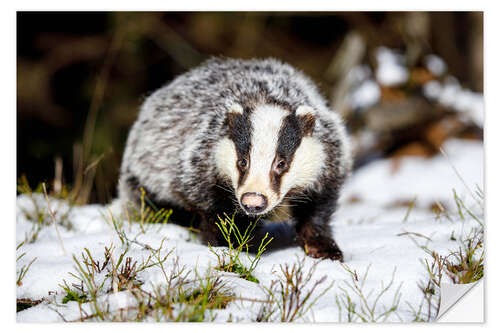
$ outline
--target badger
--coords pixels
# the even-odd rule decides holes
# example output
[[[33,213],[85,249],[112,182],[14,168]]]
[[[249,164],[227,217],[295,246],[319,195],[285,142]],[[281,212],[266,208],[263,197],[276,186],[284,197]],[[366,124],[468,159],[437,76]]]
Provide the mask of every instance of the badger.
[[[143,103],[136,121],[130,130],[123,157],[118,188],[120,201],[140,206],[141,188],[147,197],[147,203],[156,208],[171,208],[173,212],[171,219],[179,223],[196,220],[203,241],[214,246],[226,245],[216,224],[224,214],[234,215],[238,225],[246,226],[258,219],[259,230],[276,230],[265,226],[273,225],[271,216],[282,216],[282,224],[293,232],[286,234],[311,257],[343,260],[343,255],[332,235],[331,218],[335,211],[340,190],[351,169],[351,161],[348,138],[341,117],[330,109],[312,81],[306,75],[289,65],[274,59],[243,60],[224,58],[211,58],[152,93]],[[255,231],[255,235],[263,236],[263,232]],[[256,236],[255,245],[262,241]]]

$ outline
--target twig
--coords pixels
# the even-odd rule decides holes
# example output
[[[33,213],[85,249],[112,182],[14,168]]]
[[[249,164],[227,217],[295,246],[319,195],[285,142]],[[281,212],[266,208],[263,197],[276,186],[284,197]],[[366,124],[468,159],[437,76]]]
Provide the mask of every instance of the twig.
[[[84,175],[86,175],[91,169],[96,167],[103,158],[105,157],[106,153],[102,153],[102,154],[98,156],[95,160],[88,165],[83,172]],[[111,150],[112,149],[108,150],[111,151]]]
[[[415,206],[415,205],[417,198],[416,196],[410,203],[408,207],[407,211],[403,220],[403,223],[407,222],[409,217],[412,210]]]
[[[107,51],[106,56],[98,74],[87,117],[84,128],[82,144],[81,155],[77,166],[74,190],[75,196],[78,202],[83,203],[87,201],[95,173],[94,169],[92,169],[92,163],[88,166],[86,166],[88,162],[91,150],[97,117],[98,112],[104,98],[104,94],[107,86],[111,68],[122,44],[123,37],[126,32],[120,27],[115,31],[109,47]],[[94,170],[88,176],[87,173],[90,170]],[[86,189],[82,194],[82,188]],[[86,175],[88,179],[84,179]],[[98,157],[97,161],[101,160]]]
[[[424,238],[430,241],[432,241],[432,239],[422,234],[414,232],[405,232],[397,234],[397,236],[400,236],[411,235],[409,234]]]
[[[446,158],[457,176],[471,195],[471,196],[476,202],[479,206],[479,207],[483,207],[482,206],[481,202],[477,199],[475,195],[469,187],[465,181],[456,168],[451,161],[451,160],[448,155],[444,150],[444,149],[440,147],[440,151]]]
[[[50,217],[51,216],[57,235],[62,249],[64,254],[68,254],[67,253],[64,247],[63,243],[57,224],[55,216],[50,206],[50,201],[47,192],[45,183],[42,183],[42,185],[45,197],[47,201],[47,206]]]

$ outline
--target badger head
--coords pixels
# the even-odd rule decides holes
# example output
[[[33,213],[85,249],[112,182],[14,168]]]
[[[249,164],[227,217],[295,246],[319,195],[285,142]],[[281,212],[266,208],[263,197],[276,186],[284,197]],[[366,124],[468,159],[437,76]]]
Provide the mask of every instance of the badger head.
[[[256,107],[252,110],[243,110],[240,105],[233,105],[227,116],[228,136],[216,144],[215,153],[216,166],[220,174],[230,181],[235,197],[243,211],[248,215],[263,215],[269,213],[283,201],[292,190],[304,190],[313,185],[317,179],[325,162],[325,151],[321,142],[312,136],[316,119],[312,108],[308,106],[301,106],[292,112],[281,107],[267,104]]]

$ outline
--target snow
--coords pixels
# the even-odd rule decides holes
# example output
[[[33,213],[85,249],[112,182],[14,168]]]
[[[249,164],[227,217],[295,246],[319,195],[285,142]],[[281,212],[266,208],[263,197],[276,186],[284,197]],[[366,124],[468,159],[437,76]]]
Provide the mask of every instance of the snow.
[[[369,65],[358,65],[350,70],[347,76],[347,80],[350,84],[351,88],[349,89],[348,102],[351,108],[363,110],[376,104],[380,100],[381,94],[379,85],[372,79],[373,75]]]
[[[355,82],[361,82],[371,77],[372,76],[372,72],[371,68],[367,65],[357,65],[349,71],[348,76],[348,80]]]
[[[152,253],[139,244],[146,244],[159,251],[162,257],[172,251],[164,265],[165,271],[172,272],[178,267],[186,266],[202,276],[207,272],[219,275],[238,297],[265,300],[265,288],[280,277],[280,265],[289,264],[304,260],[304,272],[317,265],[313,275],[303,288],[304,292],[312,287],[316,281],[326,275],[326,281],[315,289],[311,299],[317,297],[333,282],[333,286],[298,321],[336,322],[348,320],[346,309],[339,305],[349,296],[359,309],[362,299],[351,286],[357,282],[369,304],[373,304],[379,292],[394,279],[387,292],[382,295],[375,308],[374,315],[379,315],[392,306],[395,298],[400,297],[397,310],[387,316],[386,321],[411,321],[415,319],[412,308],[417,309],[423,301],[423,294],[418,285],[428,278],[423,261],[431,256],[419,246],[424,245],[443,256],[460,247],[460,242],[452,239],[452,235],[460,240],[479,225],[473,218],[461,218],[456,214],[450,214],[450,219],[438,218],[428,208],[437,201],[451,211],[454,211],[453,188],[473,212],[482,217],[482,205],[474,200],[470,192],[483,187],[483,146],[481,142],[454,139],[446,142],[442,149],[447,153],[430,158],[405,157],[398,160],[383,159],[364,166],[353,174],[346,184],[340,200],[340,206],[332,221],[336,239],[345,256],[344,263],[319,260],[304,256],[304,251],[297,246],[263,254],[253,275],[259,280],[259,284],[242,279],[236,275],[212,270],[217,264],[217,257],[208,247],[198,242],[188,230],[172,224],[160,224],[146,225],[143,233],[138,223],[124,221],[123,229],[129,239],[135,239],[126,255],[141,263]],[[78,304],[72,301],[62,304],[65,293],[60,285],[76,283],[77,279],[68,273],[76,273],[73,255],[79,258],[86,247],[96,260],[103,261],[105,247],[112,248],[113,259],[117,260],[124,248],[111,222],[110,215],[117,216],[121,205],[116,201],[108,206],[94,205],[69,207],[66,202],[51,199],[50,206],[71,223],[72,229],[59,226],[62,244],[53,225],[42,226],[35,242],[24,244],[17,253],[27,253],[17,263],[17,271],[37,257],[17,290],[17,299],[45,300],[39,304],[17,313],[17,322],[59,322],[65,320],[78,320],[81,314]],[[245,300],[234,300],[225,309],[212,311],[215,321],[254,321],[262,303]],[[16,244],[33,235],[35,223],[26,217],[26,212],[33,212],[33,202],[27,195],[19,195],[17,201]],[[100,295],[97,302],[107,307],[110,311],[133,308],[137,301],[127,290]],[[165,284],[165,277],[158,265],[139,272],[138,279],[144,283],[140,288],[149,292]],[[41,208],[47,207],[43,195],[34,195],[34,199]],[[353,281],[349,269],[360,277],[367,273],[364,283]],[[415,205],[408,215],[408,207],[396,204],[405,201],[414,201]],[[84,313],[92,313],[92,303],[82,303]],[[104,281],[105,273],[97,275],[98,283]],[[114,289],[107,278],[104,289]],[[243,255],[243,262],[250,260]]]
[[[447,66],[443,59],[440,57],[436,55],[432,54],[425,56],[424,62],[427,69],[434,74],[434,75],[439,76],[443,75],[446,71],[447,70]]]
[[[348,80],[352,83],[347,99],[351,109],[365,111],[376,104],[381,100],[381,86],[401,86],[409,80],[409,72],[406,66],[405,56],[397,51],[386,47],[378,47],[375,51],[376,64],[375,77],[368,65],[359,65],[351,69],[348,74]],[[484,127],[484,98],[482,94],[463,87],[456,78],[450,75],[445,75],[448,67],[442,58],[434,54],[424,56],[424,66],[437,78],[426,82],[422,87],[422,94],[433,102],[446,107],[460,114],[461,120],[466,123],[470,123],[482,128]]]
[[[378,47],[375,52],[377,63],[376,77],[378,82],[382,85],[387,86],[396,86],[407,82],[409,75],[408,71],[405,65],[404,56],[400,55],[395,51],[385,47]]]
[[[380,86],[373,80],[366,80],[358,87],[351,93],[350,97],[351,103],[351,107],[354,109],[360,108],[362,109],[370,107],[376,104],[379,100],[381,96]]]
[[[424,84],[423,89],[424,96],[425,96],[433,100],[437,100],[442,92],[442,87],[441,85],[438,81],[432,80]]]
[[[483,95],[461,87],[461,86],[456,79],[452,77],[448,77],[443,84],[432,79],[423,86],[423,91],[424,95],[431,100],[436,101],[442,105],[462,113],[464,121],[472,123],[482,128],[484,125],[484,99]]]
[[[354,176],[348,180],[342,193],[343,198],[356,197],[362,200],[364,204],[369,203],[378,207],[384,207],[396,201],[410,201],[417,198],[417,203],[423,207],[431,205],[438,201],[449,206],[454,205],[452,187],[456,190],[457,194],[470,204],[469,189],[475,190],[477,184],[483,189],[483,150],[481,145],[475,141],[452,139],[445,142],[442,149],[447,155],[438,155],[430,159],[421,157],[406,157],[399,160],[384,159],[376,161],[358,170]],[[459,176],[466,184],[461,183]],[[450,186],[441,186],[444,184],[450,184]],[[458,170],[458,175],[454,170]]]

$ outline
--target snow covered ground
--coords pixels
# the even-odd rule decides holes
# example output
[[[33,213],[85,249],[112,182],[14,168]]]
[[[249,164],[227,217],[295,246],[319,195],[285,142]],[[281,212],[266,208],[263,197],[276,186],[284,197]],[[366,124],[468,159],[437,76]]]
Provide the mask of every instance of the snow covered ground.
[[[304,256],[303,250],[297,247],[264,253],[253,274],[260,282],[255,283],[240,278],[236,275],[212,270],[210,274],[218,274],[239,299],[231,302],[222,310],[209,310],[207,317],[217,321],[255,321],[263,303],[256,301],[266,299],[266,288],[281,276],[280,265],[297,263],[303,260],[305,273],[315,265],[313,275],[303,288],[304,293],[325,275],[327,279],[315,289],[309,301],[313,300],[333,284],[298,321],[334,322],[371,320],[400,322],[417,320],[415,312],[422,306],[421,319],[427,319],[427,304],[420,286],[430,279],[423,261],[433,259],[420,245],[444,256],[458,249],[471,231],[479,227],[478,222],[466,214],[462,217],[458,214],[453,189],[471,211],[482,218],[483,214],[482,204],[475,192],[478,187],[483,189],[483,147],[482,142],[452,139],[446,142],[443,148],[446,154],[427,159],[410,157],[393,160],[387,159],[376,161],[357,170],[346,184],[337,213],[332,221],[336,239],[345,256],[345,263],[321,261]],[[44,300],[40,303],[16,314],[18,322],[50,322],[78,320],[83,315],[76,301],[62,303],[65,293],[61,285],[80,282],[70,272],[77,274],[73,257],[81,258],[82,251],[87,248],[95,260],[104,261],[104,247],[114,247],[113,255],[115,262],[125,248],[111,223],[110,214],[115,215],[119,207],[94,205],[69,208],[65,202],[52,199],[50,204],[57,220],[66,213],[71,229],[60,226],[57,231],[53,224],[42,226],[35,241],[21,246],[17,251],[18,255],[27,253],[17,261],[17,272],[36,258],[17,289],[17,299]],[[185,266],[202,275],[217,265],[217,256],[206,246],[199,243],[187,229],[171,224],[146,225],[143,233],[138,223],[130,225],[125,221],[123,229],[129,239],[136,239],[137,243],[131,243],[126,256],[141,263],[151,255],[153,249],[159,249],[162,256],[173,250],[163,266],[167,274],[177,267]],[[16,244],[31,238],[36,232],[36,223],[25,214],[34,211],[33,201],[25,194],[17,198]],[[137,301],[128,290],[99,295],[99,304],[111,311],[133,308]],[[157,265],[141,271],[138,275],[143,290],[150,292],[165,283],[164,271]],[[33,197],[42,208],[48,203],[41,194]],[[431,210],[432,206],[444,208],[447,213],[439,216]],[[83,303],[82,308],[86,314],[92,314],[93,304]],[[104,271],[97,279],[111,284]],[[52,218],[46,214],[45,218],[49,223]],[[436,306],[438,294],[431,305]],[[437,314],[431,310],[431,320]],[[279,312],[272,319],[280,319]],[[447,282],[448,277],[443,275],[443,282]],[[114,288],[110,284],[106,290]]]

